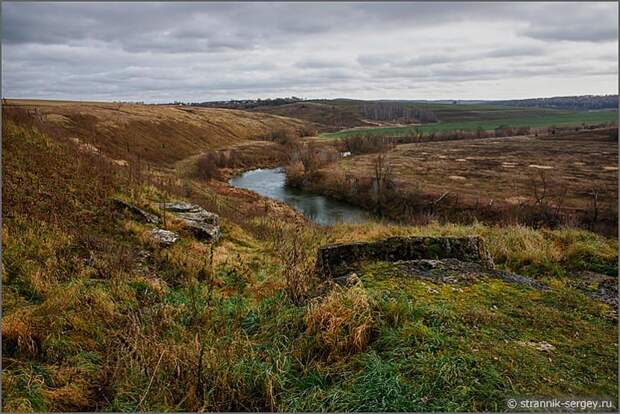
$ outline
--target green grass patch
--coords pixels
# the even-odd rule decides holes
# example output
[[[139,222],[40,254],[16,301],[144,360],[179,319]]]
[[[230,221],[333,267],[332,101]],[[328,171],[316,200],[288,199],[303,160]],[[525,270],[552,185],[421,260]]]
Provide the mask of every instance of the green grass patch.
[[[519,111],[507,114],[503,111],[495,112],[483,111],[471,116],[478,119],[467,119],[455,120],[417,126],[393,127],[383,127],[345,130],[332,133],[323,133],[321,137],[336,139],[354,136],[363,136],[367,135],[378,136],[400,136],[409,135],[415,132],[421,132],[425,134],[436,132],[443,132],[460,130],[469,131],[474,131],[480,128],[484,130],[493,130],[500,127],[524,127],[541,128],[555,126],[576,126],[584,124],[596,124],[618,122],[618,111],[569,112],[549,110],[530,111]],[[497,117],[499,113],[503,117]]]

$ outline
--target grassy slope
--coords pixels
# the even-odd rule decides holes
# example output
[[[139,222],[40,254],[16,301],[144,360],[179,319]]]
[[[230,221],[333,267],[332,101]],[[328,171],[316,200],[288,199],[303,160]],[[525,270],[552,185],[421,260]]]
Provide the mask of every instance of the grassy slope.
[[[585,269],[617,271],[617,242],[578,230],[536,231],[518,227],[450,226],[405,227],[376,224],[337,227],[319,231],[308,225],[291,227],[289,218],[273,213],[270,219],[238,214],[243,205],[235,205],[235,214],[223,208],[223,240],[215,250],[213,270],[207,264],[208,247],[185,234],[182,242],[168,250],[152,245],[146,234],[148,227],[109,210],[106,197],[117,193],[149,209],[150,200],[163,198],[162,190],[131,180],[123,169],[107,165],[93,154],[81,153],[31,129],[5,121],[3,135],[3,402],[5,411],[78,410],[301,410],[358,411],[503,410],[505,399],[518,394],[604,396],[617,400],[617,327],[610,309],[568,287],[566,276]],[[286,295],[284,275],[308,278],[299,262],[311,261],[319,243],[380,238],[400,234],[480,234],[487,240],[493,257],[500,266],[545,280],[555,288],[553,292],[541,293],[491,280],[456,291],[452,287],[386,277],[380,264],[365,269],[362,286],[346,289],[331,289],[306,303],[295,304]],[[539,352],[518,341],[546,341],[556,347],[551,353]],[[229,203],[225,196],[214,195],[210,209]],[[294,250],[299,259],[293,266],[285,260]]]
[[[438,116],[441,122],[436,124],[430,124],[413,127],[368,128],[353,130],[347,130],[321,135],[327,138],[343,138],[348,136],[365,135],[387,135],[392,136],[407,135],[417,130],[425,133],[455,130],[475,130],[479,128],[490,130],[501,126],[518,127],[530,127],[537,128],[541,127],[592,124],[608,123],[617,122],[618,116],[617,111],[573,112],[547,109],[498,107],[489,105],[458,105],[436,104],[421,104],[422,108],[432,109]]]
[[[369,125],[362,120],[357,107],[353,107],[327,101],[328,102],[305,102],[276,106],[265,106],[252,109],[256,112],[266,113],[294,118],[300,119],[314,123],[322,130],[334,130],[334,128],[349,128],[359,126]]]
[[[22,110],[30,111],[28,118],[34,118],[38,128],[56,136],[77,138],[83,143],[93,145],[114,159],[123,159],[134,158],[157,164],[170,164],[207,150],[225,148],[264,136],[275,130],[286,129],[297,130],[305,126],[303,121],[270,115],[252,113],[243,111],[207,108],[184,108],[172,106],[44,101],[8,100],[9,105],[4,109],[7,119],[23,118]]]
[[[429,109],[433,111],[442,122],[461,121],[483,119],[500,119],[522,117],[533,115],[570,113],[570,111],[536,108],[511,107],[485,104],[458,104],[454,105],[450,104],[432,103],[421,103],[416,105],[423,109]]]
[[[379,121],[374,121],[363,117],[361,109],[364,104],[380,101],[368,101],[349,99],[316,99],[318,100],[305,101],[297,103],[277,106],[263,106],[252,109],[252,111],[261,112],[290,117],[300,119],[311,122],[316,125],[319,131],[332,131],[344,128],[364,127],[383,124]],[[410,103],[404,103],[404,107],[414,107],[426,108],[427,104]]]

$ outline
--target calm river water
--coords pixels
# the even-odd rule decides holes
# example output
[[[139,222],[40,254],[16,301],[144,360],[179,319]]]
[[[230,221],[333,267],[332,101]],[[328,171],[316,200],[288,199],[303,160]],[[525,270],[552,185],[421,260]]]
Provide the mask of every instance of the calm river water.
[[[352,205],[294,188],[290,188],[285,185],[286,175],[283,169],[259,169],[248,171],[230,180],[230,186],[251,190],[263,196],[275,199],[284,202],[303,213],[308,218],[321,225],[330,225],[340,223],[347,223],[360,224],[372,220],[372,215],[368,212]]]

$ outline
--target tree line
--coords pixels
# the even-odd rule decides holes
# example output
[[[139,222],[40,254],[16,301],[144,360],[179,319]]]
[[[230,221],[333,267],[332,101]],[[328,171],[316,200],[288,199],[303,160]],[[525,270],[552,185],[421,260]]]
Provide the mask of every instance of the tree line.
[[[583,96],[569,96],[561,97],[539,98],[516,100],[507,100],[494,102],[495,104],[520,107],[536,107],[575,110],[618,109],[618,95],[585,95]]]
[[[360,108],[361,115],[368,119],[382,121],[389,121],[412,122],[416,121],[421,122],[437,122],[438,118],[433,111],[426,109],[421,109],[405,103],[399,102],[372,102],[362,104]]]

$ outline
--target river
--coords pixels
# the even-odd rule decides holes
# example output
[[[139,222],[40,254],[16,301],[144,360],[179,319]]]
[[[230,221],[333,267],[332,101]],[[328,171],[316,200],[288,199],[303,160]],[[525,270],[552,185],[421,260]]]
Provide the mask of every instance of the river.
[[[320,195],[315,194],[299,189],[286,187],[286,172],[281,168],[273,169],[257,169],[246,172],[230,180],[230,186],[251,190],[263,196],[284,202],[299,211],[309,219],[321,225],[331,225],[341,223],[361,224],[373,220],[372,214],[355,206]]]

